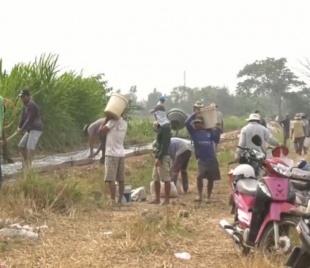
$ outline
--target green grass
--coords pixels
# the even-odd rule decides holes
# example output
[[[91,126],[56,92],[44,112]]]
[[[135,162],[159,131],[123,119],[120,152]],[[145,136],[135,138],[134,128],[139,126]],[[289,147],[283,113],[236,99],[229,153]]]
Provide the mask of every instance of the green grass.
[[[227,132],[233,131],[235,130],[239,130],[247,124],[246,118],[244,117],[228,117],[224,119],[224,131]]]

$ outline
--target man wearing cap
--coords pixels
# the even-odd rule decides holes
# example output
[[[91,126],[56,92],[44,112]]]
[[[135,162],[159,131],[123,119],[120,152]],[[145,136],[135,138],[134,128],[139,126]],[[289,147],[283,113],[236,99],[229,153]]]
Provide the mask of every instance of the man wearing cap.
[[[303,146],[306,134],[305,125],[300,114],[296,114],[294,123],[293,124],[291,131],[291,139],[293,140],[295,147],[295,151],[300,155],[302,154]]]
[[[217,108],[216,109],[217,117],[217,126],[218,126],[214,131],[216,139],[215,142],[215,149],[217,152],[218,145],[220,142],[220,137],[222,132],[223,134],[223,129],[224,125],[222,112],[218,110],[218,105],[214,103],[213,103],[209,106]]]
[[[261,118],[260,118],[259,114],[250,114],[249,118],[246,120],[249,122],[246,126],[242,128],[240,133],[238,146],[242,148],[245,148],[256,149],[261,152],[264,153],[261,147],[264,147],[266,143],[267,143],[273,146],[280,146],[280,145],[279,141],[275,139],[271,133],[269,132],[267,128],[260,124],[260,122]],[[262,140],[262,146],[258,146],[253,143],[252,139],[255,135],[259,135]],[[240,157],[243,151],[242,149],[238,148],[237,149],[236,153],[237,155],[236,160],[240,160]],[[255,169],[257,175],[259,171],[259,169]]]
[[[279,122],[283,129],[283,142],[284,146],[286,146],[287,140],[288,138],[289,140],[290,134],[290,121],[289,114],[286,114],[285,120],[284,118],[283,120]]]
[[[157,104],[158,105],[164,105],[165,101],[166,101],[166,97],[164,96],[160,96],[159,101]]]
[[[214,146],[214,142],[216,138],[213,131],[209,129],[204,129],[203,124],[203,118],[199,114],[200,110],[196,108],[196,112],[195,112],[189,116],[185,123],[187,129],[189,133],[194,144],[195,155],[198,162],[197,187],[198,192],[198,196],[195,200],[195,202],[202,202],[203,196],[202,197],[203,187],[203,179],[208,179],[207,192],[207,202],[209,202],[212,194],[214,182],[221,179],[219,168],[219,165],[217,160]]]
[[[19,95],[23,103],[22,114],[19,123],[17,133],[24,134],[19,144],[20,151],[23,159],[23,167],[31,167],[35,149],[39,139],[42,134],[43,129],[43,125],[41,119],[39,106],[31,99],[29,89],[22,89]]]
[[[105,133],[101,133],[99,132],[100,128],[105,121],[105,118],[100,118],[91,124],[89,125],[90,124],[85,125],[83,130],[84,134],[88,137],[88,141],[90,152],[89,158],[93,158],[94,157],[101,151],[102,151],[102,156],[100,160],[100,161],[103,165],[105,161],[105,153],[106,139],[106,135]],[[99,138],[100,142],[100,146],[95,153],[93,152],[94,144],[96,138]]]
[[[149,202],[149,204],[160,204],[160,193],[161,185],[160,181],[163,181],[165,186],[165,201],[161,204],[165,205],[169,204],[170,200],[170,190],[171,186],[170,169],[170,160],[169,151],[171,135],[171,126],[170,122],[167,118],[165,111],[165,107],[162,105],[156,105],[155,108],[150,111],[154,115],[158,125],[157,135],[156,139],[155,160],[152,176],[154,182],[155,190],[155,199]]]

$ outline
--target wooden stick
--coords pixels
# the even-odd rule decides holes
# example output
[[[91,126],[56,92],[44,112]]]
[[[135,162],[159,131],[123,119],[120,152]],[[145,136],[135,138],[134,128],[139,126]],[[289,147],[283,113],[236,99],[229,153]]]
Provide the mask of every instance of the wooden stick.
[[[15,133],[11,135],[11,136],[6,139],[6,141],[8,141],[15,137],[18,133],[16,131]]]

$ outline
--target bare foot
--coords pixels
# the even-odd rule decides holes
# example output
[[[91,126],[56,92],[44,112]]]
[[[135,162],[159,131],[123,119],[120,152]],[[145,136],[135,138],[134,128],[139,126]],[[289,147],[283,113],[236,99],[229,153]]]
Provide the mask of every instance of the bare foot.
[[[211,198],[209,196],[206,200],[207,205],[208,204],[211,203]]]
[[[168,201],[164,201],[160,204],[163,205],[169,205],[171,203]]]
[[[160,204],[160,200],[155,199],[149,202],[147,203],[150,204]]]
[[[194,202],[202,202],[202,198],[200,197],[198,197],[194,199]]]

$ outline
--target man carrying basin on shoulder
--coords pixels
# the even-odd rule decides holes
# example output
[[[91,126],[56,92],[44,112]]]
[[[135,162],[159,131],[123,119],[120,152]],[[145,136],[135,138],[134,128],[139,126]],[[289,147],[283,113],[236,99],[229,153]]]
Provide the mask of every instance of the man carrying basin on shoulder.
[[[149,204],[160,204],[160,197],[161,181],[163,181],[165,185],[165,201],[161,204],[165,205],[169,204],[170,200],[171,179],[170,176],[170,160],[169,151],[171,135],[171,125],[169,120],[167,119],[164,106],[162,105],[157,105],[149,112],[153,113],[157,123],[157,133],[156,142],[155,157],[155,161],[153,169],[152,178],[154,182],[155,192],[155,199],[149,202]]]
[[[125,179],[125,163],[124,140],[126,135],[127,129],[127,123],[122,116],[117,120],[116,120],[109,116],[106,116],[105,120],[98,131],[102,134],[106,134],[105,162],[105,182],[109,184],[109,186],[112,204],[116,203],[115,202],[116,194],[116,186],[115,181],[118,181],[119,187],[119,195],[117,203],[122,205],[122,200],[124,191]]]
[[[255,149],[263,153],[262,147],[266,147],[266,143],[270,144],[272,146],[279,146],[281,145],[279,141],[273,137],[273,135],[269,132],[267,128],[260,124],[260,116],[257,114],[250,114],[249,118],[246,120],[249,122],[246,126],[242,128],[240,133],[238,145],[239,147],[244,148]],[[262,142],[262,146],[258,146],[253,143],[252,138],[256,135],[257,135],[261,138]],[[236,156],[236,161],[240,160],[240,157],[243,151],[242,149],[238,148],[237,147]],[[259,170],[257,166],[255,172],[257,175],[259,172]]]
[[[195,200],[195,202],[201,202],[203,198],[202,196],[203,188],[203,180],[205,177],[208,181],[207,192],[207,202],[211,201],[210,200],[213,188],[214,182],[221,179],[218,162],[216,156],[214,144],[216,137],[211,129],[204,129],[203,124],[203,118],[199,114],[200,110],[196,108],[196,112],[189,116],[185,123],[188,131],[194,144],[195,155],[198,162],[197,188],[198,192],[198,196]]]
[[[100,161],[103,165],[105,161],[105,155],[106,137],[106,133],[102,133],[98,131],[104,122],[105,122],[105,118],[101,118],[96,121],[89,125],[90,124],[85,125],[83,130],[84,134],[88,137],[88,141],[90,152],[89,158],[93,158],[94,157],[101,151],[102,151],[102,156],[100,160]],[[100,146],[95,153],[93,152],[95,140],[98,137],[100,141]]]

